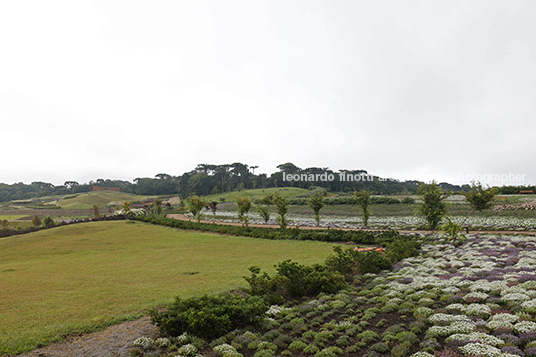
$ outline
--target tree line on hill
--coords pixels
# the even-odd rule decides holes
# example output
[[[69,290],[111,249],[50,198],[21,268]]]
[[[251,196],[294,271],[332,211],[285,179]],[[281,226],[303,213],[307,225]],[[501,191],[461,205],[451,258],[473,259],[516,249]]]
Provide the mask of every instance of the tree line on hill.
[[[54,185],[50,183],[37,181],[30,184],[19,183],[11,184],[0,183],[0,202],[19,200],[48,196],[74,194],[92,191],[94,186],[105,187],[117,187],[122,192],[143,195],[173,195],[177,194],[183,197],[188,197],[192,195],[205,195],[252,189],[278,187],[291,187],[308,188],[312,186],[322,187],[331,192],[349,192],[367,190],[374,194],[390,195],[395,194],[416,194],[419,187],[420,181],[400,181],[371,175],[365,170],[345,170],[333,171],[328,168],[312,167],[302,169],[291,163],[285,163],[278,166],[278,171],[269,175],[264,173],[254,174],[258,166],[251,166],[237,162],[232,164],[213,165],[209,164],[199,164],[195,169],[178,176],[161,173],[152,178],[147,177],[135,178],[133,182],[121,180],[101,179],[81,184],[75,181],[67,181],[62,185]],[[499,189],[499,193],[517,193],[521,190],[532,190],[536,191],[535,187],[519,186],[505,186]],[[439,183],[440,187],[448,191],[457,192],[467,189],[465,186],[458,186],[447,183]]]

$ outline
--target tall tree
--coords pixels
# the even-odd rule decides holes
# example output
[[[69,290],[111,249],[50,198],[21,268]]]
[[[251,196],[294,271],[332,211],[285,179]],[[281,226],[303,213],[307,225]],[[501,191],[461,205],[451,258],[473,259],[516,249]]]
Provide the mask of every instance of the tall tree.
[[[205,201],[201,196],[194,195],[188,198],[188,200],[189,204],[188,209],[197,220],[198,224],[199,223],[202,217],[202,209],[206,206],[206,202]]]
[[[278,215],[277,220],[280,225],[281,229],[285,230],[287,226],[289,222],[289,221],[286,215],[288,212],[288,206],[290,202],[290,200],[286,197],[279,195],[278,193],[274,193],[271,199],[273,203],[276,207],[276,210]]]
[[[249,219],[248,214],[249,210],[251,209],[252,201],[250,196],[240,196],[236,198],[236,203],[238,207],[238,216],[239,220],[247,226],[248,226]]]
[[[364,223],[365,226],[367,226],[370,215],[372,214],[369,208],[371,201],[371,194],[368,190],[363,190],[358,192],[354,190],[354,195],[356,200],[362,211],[362,216]]]
[[[451,193],[443,190],[434,181],[428,184],[422,182],[418,192],[421,197],[422,201],[418,211],[422,215],[423,215],[428,223],[428,228],[435,231],[442,219],[447,215],[448,211],[447,206],[444,200],[451,195]]]
[[[322,208],[323,208],[324,204],[324,197],[321,193],[316,193],[310,197],[308,201],[308,205],[310,206],[314,213],[314,217],[318,227],[320,224],[320,218],[319,213]]]

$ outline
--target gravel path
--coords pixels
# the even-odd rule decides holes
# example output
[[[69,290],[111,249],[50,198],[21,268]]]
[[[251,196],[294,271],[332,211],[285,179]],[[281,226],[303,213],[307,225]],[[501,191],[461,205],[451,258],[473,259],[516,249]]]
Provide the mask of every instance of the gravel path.
[[[150,323],[150,317],[144,317],[140,319],[123,323],[109,327],[102,331],[92,333],[85,335],[68,338],[66,342],[53,344],[18,356],[19,357],[120,357],[124,357],[129,356],[129,352],[133,345],[134,340],[139,337],[146,336],[150,336],[156,331],[156,327]]]

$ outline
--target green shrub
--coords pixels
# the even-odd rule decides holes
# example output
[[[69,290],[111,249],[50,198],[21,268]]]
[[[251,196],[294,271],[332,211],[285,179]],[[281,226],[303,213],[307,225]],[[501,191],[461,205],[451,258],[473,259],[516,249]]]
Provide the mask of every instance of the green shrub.
[[[406,325],[404,324],[394,324],[396,325],[392,325],[385,330],[384,334],[389,333],[396,335],[397,334],[401,332],[406,331]]]
[[[287,260],[280,263],[276,266],[277,274],[271,278],[267,273],[260,274],[260,268],[254,267],[249,268],[251,275],[244,278],[250,285],[248,292],[253,295],[259,295],[264,296],[268,303],[272,304],[277,303],[281,303],[289,298],[297,298],[305,296],[315,296],[322,292],[327,293],[336,293],[347,285],[343,275],[335,271],[330,270],[325,266],[317,264],[312,266],[307,266]]]
[[[54,226],[55,225],[55,221],[53,220],[51,216],[46,216],[43,220],[42,222],[44,226],[49,228]]]
[[[254,357],[271,357],[275,356],[275,351],[271,350],[258,350],[254,355]]]
[[[305,349],[308,345],[304,342],[299,340],[296,340],[291,343],[290,344],[288,347],[289,350],[296,350],[301,351]]]
[[[426,327],[426,324],[422,321],[415,321],[411,323],[409,327],[412,332],[416,334],[423,332]]]
[[[281,335],[281,331],[276,329],[272,329],[274,330],[267,331],[263,336],[263,340],[264,339],[267,341],[272,341]]]
[[[386,254],[392,263],[395,263],[409,257],[415,256],[419,255],[420,243],[410,239],[397,238],[390,243],[386,244]]]
[[[365,343],[368,343],[376,340],[379,339],[379,335],[375,332],[370,330],[366,330],[366,331],[360,333],[355,337]]]
[[[413,332],[409,331],[402,331],[404,332],[400,332],[396,335],[396,339],[401,342],[406,342],[412,344],[418,343],[419,341],[418,337]]]
[[[168,218],[153,216],[136,216],[135,219],[153,224],[190,230],[197,230],[215,233],[266,239],[284,239],[307,240],[330,242],[339,242],[343,241],[347,242],[351,241],[357,244],[380,244],[389,242],[401,235],[396,230],[386,231],[345,231],[336,229],[314,230],[305,230],[293,229],[282,231],[269,228],[244,227],[213,224],[184,221]],[[353,197],[349,197],[354,202]]]
[[[185,299],[177,297],[173,304],[165,312],[151,311],[152,320],[159,328],[162,333],[172,336],[177,336],[185,332],[202,338],[211,339],[221,336],[237,328],[249,325],[256,325],[262,321],[264,313],[268,310],[268,306],[261,297],[253,296],[242,297],[238,295],[228,294],[217,296],[211,296],[207,295]]]
[[[277,345],[274,344],[270,342],[264,341],[258,343],[257,348],[258,351],[263,350],[270,350],[275,352],[278,348]]]
[[[339,346],[348,346],[350,345],[349,338],[347,335],[342,335],[337,339],[335,343]]]
[[[315,352],[315,357],[337,357],[338,355],[343,353],[343,351],[339,348],[335,346],[332,346],[325,348],[322,350],[316,353]]]
[[[385,353],[390,350],[390,347],[385,343],[379,342],[381,343],[377,343],[371,346],[371,350],[381,353]]]
[[[383,327],[387,321],[386,319],[381,319],[376,325],[376,327]]]
[[[377,251],[367,251],[369,252],[360,253],[359,258],[357,262],[357,267],[358,271],[362,274],[372,273],[376,273],[382,270],[390,269],[392,266],[392,262],[383,254]]]
[[[302,350],[306,354],[314,354],[318,352],[319,350],[319,349],[314,343],[310,344]]]
[[[391,351],[391,356],[394,357],[403,357],[407,355],[411,347],[411,343],[410,343],[406,341],[397,346],[394,347]]]

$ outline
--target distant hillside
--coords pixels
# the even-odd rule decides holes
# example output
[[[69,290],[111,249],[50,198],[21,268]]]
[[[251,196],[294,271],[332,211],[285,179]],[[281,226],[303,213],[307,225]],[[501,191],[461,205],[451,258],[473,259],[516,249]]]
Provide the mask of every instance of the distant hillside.
[[[203,196],[204,200],[209,202],[213,201],[218,202],[234,202],[238,196],[250,196],[253,200],[258,198],[259,199],[263,198],[266,195],[274,193],[278,193],[283,196],[288,197],[292,197],[309,191],[306,189],[290,187],[284,187],[280,188],[273,188],[259,189],[245,190],[213,195]]]
[[[362,169],[336,170],[316,167],[300,168],[290,162],[276,166],[279,171],[270,174],[264,173],[255,173],[256,166],[236,162],[231,164],[214,165],[210,164],[200,164],[194,169],[176,176],[163,173],[157,174],[153,177],[138,177],[130,181],[111,179],[99,179],[85,183],[79,183],[75,181],[67,181],[62,185],[55,186],[49,183],[36,181],[29,184],[20,183],[10,184],[0,183],[0,202],[6,202],[31,199],[52,196],[60,196],[92,192],[95,185],[104,188],[118,188],[121,193],[125,193],[145,196],[168,195],[178,195],[184,198],[193,195],[213,196],[219,199],[221,194],[240,192],[244,190],[282,188],[308,189],[312,186],[319,186],[332,193],[350,193],[354,191],[367,190],[376,195],[416,194],[421,182],[415,180],[411,181],[401,181],[375,176]],[[464,188],[441,181],[440,186],[449,191],[458,192]],[[520,188],[512,187],[510,191],[500,193],[518,193]],[[526,191],[534,188],[525,188]]]
[[[101,191],[97,192],[91,192],[78,194],[75,196],[71,195],[54,203],[63,209],[91,209],[95,205],[102,207],[108,206],[110,202],[138,201],[142,200],[144,196],[112,191]]]

